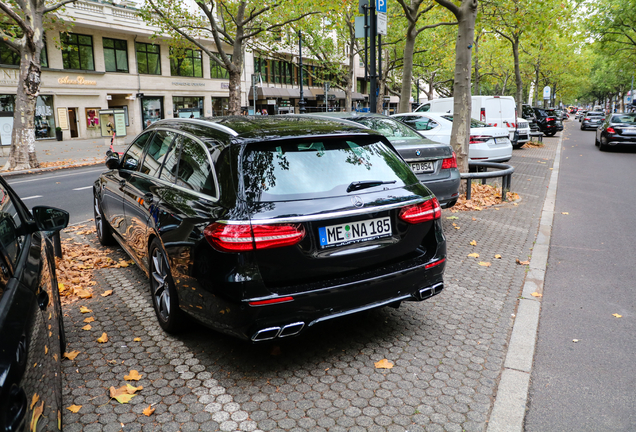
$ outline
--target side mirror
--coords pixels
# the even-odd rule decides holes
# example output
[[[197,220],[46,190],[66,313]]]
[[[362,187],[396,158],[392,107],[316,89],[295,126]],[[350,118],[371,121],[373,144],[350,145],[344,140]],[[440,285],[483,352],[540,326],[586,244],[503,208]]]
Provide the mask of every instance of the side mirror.
[[[119,155],[116,153],[109,150],[106,154],[106,156],[105,165],[110,169],[115,169],[119,168],[120,164]]]
[[[46,206],[35,206],[32,210],[35,223],[39,231],[58,231],[66,228],[69,222],[69,213],[64,210]]]

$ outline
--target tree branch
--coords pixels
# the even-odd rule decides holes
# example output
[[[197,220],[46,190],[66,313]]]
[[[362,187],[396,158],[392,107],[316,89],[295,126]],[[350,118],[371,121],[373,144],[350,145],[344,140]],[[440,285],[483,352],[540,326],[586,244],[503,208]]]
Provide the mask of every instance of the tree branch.
[[[73,2],[73,3],[77,0],[63,0],[58,3],[52,6],[48,7],[44,9],[43,14],[45,14],[54,11],[67,4]]]

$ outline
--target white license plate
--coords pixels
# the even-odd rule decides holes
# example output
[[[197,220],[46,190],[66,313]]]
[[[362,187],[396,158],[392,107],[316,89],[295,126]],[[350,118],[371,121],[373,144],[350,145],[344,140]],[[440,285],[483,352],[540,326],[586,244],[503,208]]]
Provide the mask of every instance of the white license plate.
[[[339,245],[370,240],[391,235],[392,231],[390,217],[386,217],[368,220],[351,222],[344,224],[321,227],[318,230],[320,243],[321,247]]]
[[[415,174],[430,173],[434,171],[434,162],[417,162],[413,163],[414,162],[410,163],[412,170]]]
[[[509,142],[509,139],[507,138],[496,138],[494,139],[496,144],[505,144]]]

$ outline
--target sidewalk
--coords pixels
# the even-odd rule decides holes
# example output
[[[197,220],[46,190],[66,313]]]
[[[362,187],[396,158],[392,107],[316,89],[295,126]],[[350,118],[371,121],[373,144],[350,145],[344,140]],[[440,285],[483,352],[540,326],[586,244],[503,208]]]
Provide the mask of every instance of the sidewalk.
[[[251,345],[216,333],[197,325],[175,337],[164,333],[156,323],[145,274],[136,267],[95,270],[94,297],[64,306],[68,351],[77,350],[81,352],[73,361],[65,359],[62,364],[65,377],[64,406],[83,405],[78,414],[65,411],[63,421],[66,431],[310,430],[349,431],[521,431],[527,395],[527,379],[534,349],[536,321],[524,332],[529,301],[535,312],[541,299],[530,296],[546,241],[542,221],[547,221],[546,204],[550,205],[556,182],[552,169],[560,138],[545,138],[543,148],[515,150],[510,163],[516,168],[511,187],[522,200],[479,211],[454,213],[445,209],[441,215],[448,246],[444,293],[422,303],[405,303],[397,310],[385,308],[339,321],[278,345]],[[108,397],[108,387],[126,385],[124,377],[132,369],[140,372],[142,389],[129,404],[120,404]],[[82,330],[86,316],[79,312],[80,305],[95,311],[91,330]],[[78,242],[96,244],[95,234],[67,233]],[[392,369],[376,369],[373,363],[386,358],[395,365]],[[114,258],[126,258],[119,248],[109,249]],[[110,340],[102,345],[95,341],[105,331]],[[141,413],[149,404],[156,410],[149,417]],[[516,260],[527,261],[532,254],[531,265],[519,265]],[[111,289],[113,294],[104,298],[98,294]],[[475,252],[480,258],[468,257]]]
[[[44,167],[28,171],[35,172],[55,168],[77,165],[98,164],[103,163],[106,151],[109,149],[109,140],[104,138],[98,138],[94,139],[74,139],[62,141],[58,141],[54,139],[40,140],[36,140],[36,154],[38,161]],[[4,167],[8,160],[10,148],[6,146],[0,150],[0,168]],[[128,144],[120,144],[113,147],[116,152],[124,152]],[[7,176],[21,174],[25,172],[8,172],[0,171],[0,175]],[[129,143],[135,136],[126,137],[126,143]]]

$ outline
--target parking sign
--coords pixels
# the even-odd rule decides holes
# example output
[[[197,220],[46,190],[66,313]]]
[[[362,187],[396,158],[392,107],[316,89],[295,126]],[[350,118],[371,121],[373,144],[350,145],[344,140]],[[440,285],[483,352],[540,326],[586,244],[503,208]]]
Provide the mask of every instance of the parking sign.
[[[377,12],[386,13],[387,11],[387,0],[376,0],[376,10]]]

